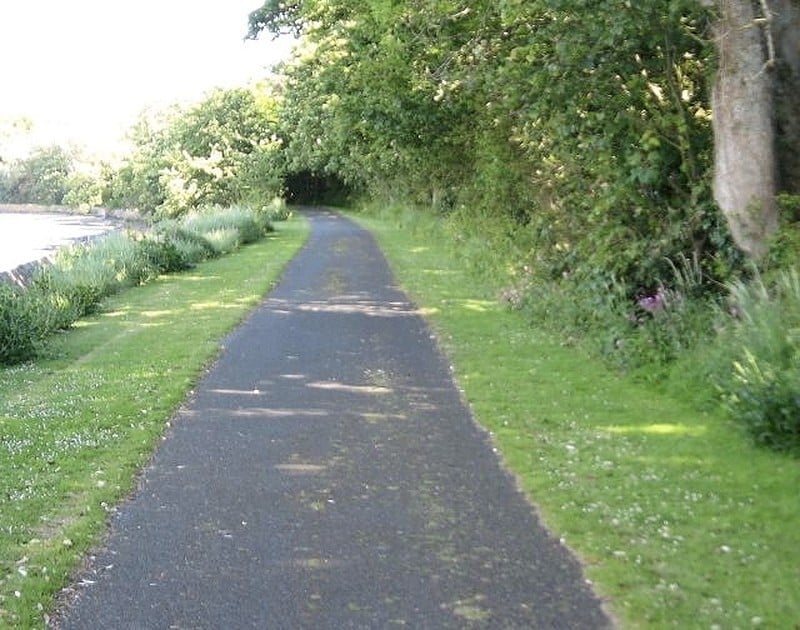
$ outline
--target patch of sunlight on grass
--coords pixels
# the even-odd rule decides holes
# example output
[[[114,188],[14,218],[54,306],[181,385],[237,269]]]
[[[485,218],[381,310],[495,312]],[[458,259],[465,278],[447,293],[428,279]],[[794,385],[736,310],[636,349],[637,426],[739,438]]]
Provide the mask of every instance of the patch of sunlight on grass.
[[[151,318],[152,319],[170,316],[176,314],[174,309],[169,310],[142,311],[141,310],[141,315],[147,318]]]
[[[467,299],[465,300],[459,300],[457,303],[463,308],[477,312],[483,313],[496,308],[496,304],[487,300]]]
[[[685,435],[693,437],[698,437],[707,433],[707,426],[691,426],[684,424],[677,424],[657,423],[653,424],[636,426],[608,426],[601,429],[614,434],[632,434],[639,433],[659,435]]]
[[[159,322],[151,321],[150,322],[146,322],[139,325],[142,328],[159,328],[164,326],[164,324]]]
[[[457,273],[457,272],[453,270],[441,269],[434,269],[426,268],[419,271],[424,274],[436,276],[451,276]]]
[[[441,309],[434,307],[424,307],[417,310],[422,315],[426,317],[439,314]]]
[[[190,282],[208,282],[220,280],[220,276],[216,275],[212,275],[206,276],[202,274],[195,273],[191,274],[181,275],[181,279]]]
[[[98,321],[79,320],[72,324],[71,328],[76,330],[81,329],[87,329],[97,325]]]
[[[208,302],[201,302],[193,303],[190,307],[190,311],[200,311],[222,309],[238,308],[237,304],[226,304],[219,301],[210,301]]]

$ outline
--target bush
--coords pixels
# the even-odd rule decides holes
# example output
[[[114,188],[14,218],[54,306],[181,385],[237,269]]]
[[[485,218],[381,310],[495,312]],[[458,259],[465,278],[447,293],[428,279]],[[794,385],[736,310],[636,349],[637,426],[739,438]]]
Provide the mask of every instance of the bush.
[[[714,324],[718,310],[715,293],[706,286],[704,275],[697,258],[691,259],[680,257],[678,264],[667,261],[672,271],[668,283],[659,282],[657,290],[637,296],[634,310],[628,316],[628,320],[634,324],[622,343],[621,351],[626,367],[665,366],[675,361],[694,348],[710,342],[714,336]]]
[[[675,361],[687,351],[713,338],[716,312],[714,296],[703,285],[703,275],[697,262],[683,258],[676,264],[671,264],[672,273],[670,278],[655,283],[656,287],[648,291],[635,290],[612,276],[600,272],[566,275],[558,280],[529,278],[524,280],[520,288],[504,295],[509,302],[516,303],[532,321],[572,340],[587,342],[600,352],[613,366],[624,371],[639,370],[639,375],[652,380],[662,377],[660,369]]]
[[[34,296],[25,291],[13,286],[0,282],[0,363],[7,364],[17,363],[31,359],[36,355],[41,341],[44,335],[41,313],[42,305]]]
[[[756,442],[777,450],[800,453],[800,277],[796,269],[779,273],[773,286],[768,288],[760,278],[748,284],[738,283],[731,287],[732,309],[737,318],[722,338],[729,349],[730,368],[719,384],[723,397],[732,416],[744,425]]]
[[[273,230],[271,223],[288,220],[292,214],[284,199],[280,197],[274,197],[270,203],[262,206],[259,211],[260,220],[265,230],[269,232]]]
[[[139,245],[143,255],[151,267],[159,273],[168,273],[182,271],[191,268],[195,262],[184,252],[180,249],[175,241],[156,234],[142,235]]]

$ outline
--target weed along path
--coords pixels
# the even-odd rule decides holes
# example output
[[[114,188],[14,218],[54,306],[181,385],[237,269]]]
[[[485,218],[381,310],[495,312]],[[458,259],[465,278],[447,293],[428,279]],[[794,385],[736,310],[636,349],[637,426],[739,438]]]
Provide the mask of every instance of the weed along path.
[[[313,226],[309,243],[287,268],[280,285],[225,343],[224,350],[177,417],[142,478],[138,492],[116,512],[107,543],[77,580],[54,625],[63,628],[383,628],[403,625],[414,628],[601,628],[611,625],[571,554],[540,526],[534,512],[499,465],[486,434],[475,426],[422,317],[395,286],[385,260],[369,234],[346,219],[324,211],[308,211]]]

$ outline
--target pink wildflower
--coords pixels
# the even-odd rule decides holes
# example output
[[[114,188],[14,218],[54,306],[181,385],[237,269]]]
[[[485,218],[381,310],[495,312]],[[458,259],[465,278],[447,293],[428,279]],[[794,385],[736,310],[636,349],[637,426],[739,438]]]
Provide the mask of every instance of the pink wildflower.
[[[664,309],[666,305],[663,292],[660,289],[656,294],[642,297],[637,300],[638,305],[644,310],[650,313],[655,313],[660,312]]]

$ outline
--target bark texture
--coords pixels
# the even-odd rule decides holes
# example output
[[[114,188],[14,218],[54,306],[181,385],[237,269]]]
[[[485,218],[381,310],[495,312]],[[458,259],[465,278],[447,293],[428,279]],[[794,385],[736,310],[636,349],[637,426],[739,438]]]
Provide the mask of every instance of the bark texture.
[[[775,147],[776,143],[774,108],[774,72],[770,65],[769,49],[766,30],[769,24],[759,24],[758,20],[764,17],[757,10],[760,3],[749,0],[720,0],[720,16],[716,33],[719,56],[719,62],[713,98],[715,149],[714,192],[716,200],[726,217],[736,243],[751,256],[758,259],[766,253],[768,236],[777,228],[777,214],[775,196],[777,188]]]
[[[778,192],[800,193],[800,0],[718,0],[719,18],[716,30],[719,64],[713,98],[715,145],[714,191],[716,200],[726,216],[735,242],[756,260],[766,253],[770,236],[779,225],[775,197]]]

